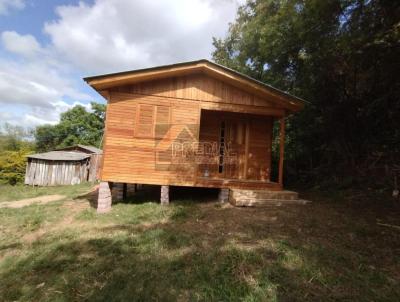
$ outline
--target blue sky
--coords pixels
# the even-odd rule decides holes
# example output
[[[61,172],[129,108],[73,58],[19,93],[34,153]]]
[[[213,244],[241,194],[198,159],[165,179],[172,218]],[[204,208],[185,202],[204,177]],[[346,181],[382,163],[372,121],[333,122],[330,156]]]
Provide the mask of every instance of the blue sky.
[[[33,127],[40,124],[57,122],[60,113],[79,103],[89,108],[90,101],[105,102],[102,98],[83,82],[82,77],[92,75],[154,66],[204,58],[210,58],[213,36],[221,37],[227,32],[229,22],[233,21],[240,0],[135,0],[97,0],[93,1],[33,0],[0,0],[0,124],[7,122],[27,127]]]

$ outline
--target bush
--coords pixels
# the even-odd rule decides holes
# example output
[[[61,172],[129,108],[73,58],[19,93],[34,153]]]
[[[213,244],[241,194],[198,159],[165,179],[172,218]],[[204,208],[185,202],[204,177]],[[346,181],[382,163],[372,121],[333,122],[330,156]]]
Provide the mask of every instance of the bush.
[[[9,184],[14,185],[18,183],[22,183],[24,179],[25,172],[26,166],[26,161],[27,163],[26,156],[31,152],[27,149],[23,149],[16,151],[4,151],[0,152],[0,184]]]

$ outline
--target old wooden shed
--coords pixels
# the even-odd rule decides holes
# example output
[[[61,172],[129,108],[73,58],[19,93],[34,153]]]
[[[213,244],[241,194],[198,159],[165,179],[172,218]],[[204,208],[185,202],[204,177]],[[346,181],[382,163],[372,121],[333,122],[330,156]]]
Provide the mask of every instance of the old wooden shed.
[[[96,181],[101,162],[102,150],[91,146],[77,145],[76,146],[68,147],[48,152],[29,155],[27,157],[27,164],[25,178],[25,184],[30,185],[46,186],[63,185],[72,185],[81,183],[87,181]]]
[[[86,82],[103,96],[108,101],[104,145],[103,169],[100,177],[102,181],[117,184],[152,184],[164,186],[162,196],[168,199],[168,185],[206,187],[226,189],[242,189],[278,191],[283,189],[283,166],[285,123],[285,117],[302,109],[304,105],[303,100],[220,65],[204,60],[84,78]],[[277,180],[271,180],[271,162],[272,130],[274,121],[280,121],[280,157]],[[103,200],[100,193],[99,205]]]

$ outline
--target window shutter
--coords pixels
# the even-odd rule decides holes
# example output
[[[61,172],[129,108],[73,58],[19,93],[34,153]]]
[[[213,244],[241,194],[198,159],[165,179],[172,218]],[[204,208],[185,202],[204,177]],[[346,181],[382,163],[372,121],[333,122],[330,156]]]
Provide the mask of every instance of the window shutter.
[[[152,138],[162,138],[168,133],[170,121],[170,113],[171,111],[169,106],[156,105],[144,104],[139,104],[136,119],[136,132],[135,137]]]
[[[156,108],[156,118],[155,133],[155,137],[158,138],[164,138],[167,134],[169,130],[170,126],[170,108],[171,107],[167,106],[158,105]]]
[[[137,115],[136,122],[136,136],[139,137],[154,137],[154,124],[155,106],[153,105],[143,104],[139,104],[138,117]]]

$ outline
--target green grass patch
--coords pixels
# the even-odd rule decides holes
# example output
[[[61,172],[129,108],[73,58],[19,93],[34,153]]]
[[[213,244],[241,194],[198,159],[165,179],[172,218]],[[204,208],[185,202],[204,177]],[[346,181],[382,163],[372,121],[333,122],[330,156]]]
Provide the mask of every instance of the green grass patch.
[[[335,212],[337,207],[329,203],[315,203],[306,207],[285,207],[262,209],[234,208],[185,200],[173,201],[168,207],[146,199],[143,192],[141,198],[114,205],[110,213],[100,215],[92,208],[65,201],[60,201],[44,205],[34,205],[18,209],[0,209],[0,296],[2,301],[341,301],[399,301],[398,274],[400,260],[395,252],[400,238],[397,232],[383,232],[377,227],[367,223],[368,217],[357,218],[350,215],[350,211]],[[30,242],[24,237],[42,232],[41,236]],[[73,200],[82,194],[77,191],[70,195]]]
[[[171,206],[161,206],[159,203],[151,202],[137,204],[121,203],[112,206],[112,210],[108,213],[101,215],[96,214],[96,209],[90,208],[83,211],[76,215],[76,220],[88,221],[107,224],[114,223],[121,225],[129,224],[134,225],[145,223],[149,225],[152,224],[162,223],[170,219],[182,219],[188,216],[190,209],[189,207],[175,204]]]
[[[32,198],[45,195],[54,195],[52,194],[64,195],[70,198],[78,196],[88,191],[93,185],[89,183],[78,184],[80,185],[68,186],[41,187],[34,186],[18,185],[13,186],[9,185],[0,185],[0,202],[9,201],[19,200],[27,198]]]

